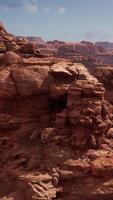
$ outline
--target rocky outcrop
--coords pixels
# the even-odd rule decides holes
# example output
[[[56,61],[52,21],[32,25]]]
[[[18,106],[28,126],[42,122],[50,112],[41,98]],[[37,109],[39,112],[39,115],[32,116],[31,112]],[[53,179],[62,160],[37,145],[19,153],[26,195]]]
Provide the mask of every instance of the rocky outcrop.
[[[0,150],[0,200],[6,199],[9,200],[64,200],[100,200],[98,199],[107,200],[113,198],[113,180],[112,182],[113,174],[113,112],[112,97],[110,98],[110,91],[112,94],[112,68],[98,68],[92,76],[83,64],[68,60],[50,57],[39,58],[36,54],[36,50],[31,44],[31,46],[23,39],[16,40],[12,35],[10,42],[16,41],[17,49],[15,48],[10,51],[6,48],[6,52],[2,52],[0,56],[0,62],[1,66],[0,71]],[[78,51],[90,46],[94,54],[93,44],[88,42],[83,41],[80,48],[77,47]],[[3,36],[8,34],[2,26],[0,29]],[[54,45],[58,45],[57,40]],[[20,51],[24,49],[24,52]]]
[[[20,69],[16,68],[11,71],[11,75],[13,80],[15,83],[17,90],[18,94],[21,96],[25,97],[33,95],[36,95],[40,93],[44,93],[48,91],[47,78],[49,82],[48,74],[49,72],[49,67],[47,66],[41,66],[43,67],[37,66],[33,66],[35,67],[30,66],[29,67]],[[44,83],[44,82],[46,82],[45,86]]]
[[[95,44],[98,46],[100,46],[105,49],[107,50],[105,51],[113,52],[113,43],[111,42],[96,42]]]
[[[21,54],[25,58],[27,53],[27,57],[35,56],[43,58],[44,56],[40,51],[36,44],[25,37],[16,37],[10,34],[6,31],[4,26],[1,23],[0,28],[0,53],[4,53],[8,51],[10,51],[15,52]]]
[[[95,72],[94,70],[94,74],[98,79],[101,83],[102,82],[106,90],[105,94],[105,98],[111,103],[113,104],[113,97],[112,92],[113,80],[112,82],[113,76],[113,68],[108,66],[109,67],[102,67],[96,68]]]
[[[17,38],[16,36],[17,40],[26,40],[28,42],[32,43],[36,45],[43,44],[45,44],[45,41],[40,37],[33,37],[27,36],[29,37],[21,36],[17,36]]]
[[[66,43],[63,45],[59,46],[57,53],[57,56],[60,57],[66,57],[64,58],[69,57],[67,58],[72,57],[76,55],[86,56],[87,55],[94,55],[100,52],[101,53],[102,51],[102,53],[106,51],[102,48],[98,46],[94,45],[91,43],[85,43],[81,42],[83,43]]]
[[[4,26],[3,25],[2,23],[0,26],[0,53],[8,51],[16,50],[17,48],[16,42],[15,41],[15,37],[11,34],[10,34],[6,31]]]
[[[107,113],[106,107],[106,103],[103,98],[104,93],[104,89],[100,84],[96,82],[92,83],[91,81],[85,81],[87,80],[83,81],[78,81],[71,86],[69,92],[69,98],[68,107],[69,111],[68,112],[71,123],[73,125],[72,132],[74,134],[72,137],[72,144],[76,146],[78,150],[78,148],[83,147],[88,145],[94,147],[98,146],[101,142],[102,136],[109,128],[112,124],[112,122],[109,115],[109,110]]]
[[[107,198],[113,195],[111,190],[112,162],[112,116],[110,104],[104,98],[105,90],[102,85],[97,79],[90,75],[87,69],[82,64],[63,61],[47,66],[36,65],[34,66],[13,66],[9,65],[8,68],[1,69],[0,74],[1,89],[0,96],[0,153],[1,161],[0,165],[1,173],[0,177],[4,180],[0,188],[0,198],[4,199],[7,195],[7,199],[37,200],[68,199],[82,199],[84,194],[84,199],[90,198],[91,199]],[[8,188],[3,188],[6,183]],[[105,182],[108,186],[102,186]],[[84,186],[80,189],[81,184]],[[100,176],[101,180],[97,177]]]
[[[22,58],[16,53],[11,51],[7,51],[7,52],[1,55],[0,60],[1,65],[4,66],[17,65],[22,63]]]
[[[112,67],[113,63],[113,53],[107,52],[105,53],[100,53],[96,55],[97,62],[98,61],[100,61],[104,64],[111,65]]]

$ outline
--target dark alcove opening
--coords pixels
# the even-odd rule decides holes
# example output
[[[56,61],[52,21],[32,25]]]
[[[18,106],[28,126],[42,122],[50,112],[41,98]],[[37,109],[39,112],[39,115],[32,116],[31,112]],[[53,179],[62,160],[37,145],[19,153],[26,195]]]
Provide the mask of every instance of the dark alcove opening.
[[[55,98],[50,98],[49,101],[49,107],[50,113],[55,113],[53,112],[58,113],[62,112],[66,107],[67,109],[67,94],[64,95],[59,98],[53,99]]]

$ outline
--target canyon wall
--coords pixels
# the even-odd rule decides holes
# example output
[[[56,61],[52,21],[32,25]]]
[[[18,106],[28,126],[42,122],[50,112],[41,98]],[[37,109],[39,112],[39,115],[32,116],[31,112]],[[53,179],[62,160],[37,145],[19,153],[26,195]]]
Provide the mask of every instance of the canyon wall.
[[[83,64],[61,58],[57,58],[53,56],[49,57],[45,54],[37,47],[26,41],[16,38],[12,35],[7,33],[5,29],[1,25],[0,34],[2,44],[0,56],[0,147],[0,200],[84,200],[100,200],[98,199],[107,200],[113,198],[113,135],[113,101],[110,97],[110,91],[112,94],[112,68],[96,68],[92,75]]]

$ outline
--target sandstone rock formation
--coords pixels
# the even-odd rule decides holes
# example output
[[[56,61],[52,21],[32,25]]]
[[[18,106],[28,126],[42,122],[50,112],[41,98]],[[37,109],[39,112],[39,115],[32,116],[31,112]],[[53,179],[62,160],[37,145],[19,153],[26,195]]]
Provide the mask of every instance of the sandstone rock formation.
[[[48,55],[52,55],[58,58],[71,59],[73,59],[75,63],[76,62],[81,62],[90,68],[93,68],[105,65],[109,65],[113,66],[113,58],[112,43],[108,43],[104,45],[103,43],[96,43],[94,44],[90,42],[86,41],[82,41],[78,43],[72,43],[60,41],[54,40],[56,41],[48,41],[44,47],[41,47],[41,50],[45,51],[45,52],[50,54]],[[106,47],[107,45],[111,45],[111,50],[110,47]]]
[[[105,51],[113,52],[113,43],[111,42],[96,42],[95,44],[98,46],[100,46],[104,48],[105,49],[107,50]]]
[[[103,83],[104,86],[106,90],[105,94],[105,98],[110,102],[113,104],[113,96],[112,92],[113,82],[113,68],[108,66],[109,67],[100,67],[95,69],[94,74],[98,79],[101,83]]]
[[[29,37],[21,36],[17,36],[17,38],[16,36],[17,40],[26,40],[28,42],[32,43],[36,45],[43,44],[45,44],[45,41],[40,37],[33,37],[27,36]]]
[[[57,55],[63,57],[71,57],[75,55],[84,55],[82,56],[90,55],[94,55],[100,52],[100,53],[104,53],[105,52],[104,48],[94,45],[92,44],[94,43],[88,43],[83,42],[79,43],[66,43],[63,45],[59,46],[58,50]]]
[[[31,53],[27,57],[25,52],[20,52],[21,45],[25,45],[26,41],[19,41],[15,44],[20,48],[10,51],[2,52],[0,56],[1,69],[0,70],[0,150],[0,200],[84,200],[107,200],[113,198],[113,108],[113,103],[108,94],[112,93],[112,68],[98,68],[92,76],[84,65],[73,61],[50,57],[46,57],[40,58]],[[83,42],[84,45],[93,45],[87,44]],[[14,41],[17,41],[13,35]]]

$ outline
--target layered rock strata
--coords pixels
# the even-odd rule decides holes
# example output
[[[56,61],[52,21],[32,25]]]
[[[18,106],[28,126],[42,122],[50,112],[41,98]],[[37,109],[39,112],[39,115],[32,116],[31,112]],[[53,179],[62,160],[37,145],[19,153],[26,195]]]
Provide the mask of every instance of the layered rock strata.
[[[92,76],[83,64],[45,57],[41,58],[41,52],[37,55],[33,46],[25,41],[21,39],[17,41],[14,36],[8,34],[2,25],[0,28],[1,40],[4,42],[5,48],[1,50],[0,59],[1,68],[0,69],[0,200],[84,200],[107,200],[113,198],[113,114],[112,97],[109,101],[108,92],[108,85],[112,91],[112,69],[101,69]],[[10,49],[6,47],[6,40],[16,44]]]
[[[104,97],[105,90],[102,85],[97,79],[90,75],[86,68],[81,64],[75,64],[67,62],[60,62],[49,66],[38,66],[40,65],[22,67],[18,66],[6,67],[0,71],[0,83],[1,87],[0,96],[0,140],[1,174],[0,199],[14,199],[33,200],[72,199],[86,199],[106,199],[110,196],[113,197],[111,184],[112,172],[112,115],[110,106]]]

